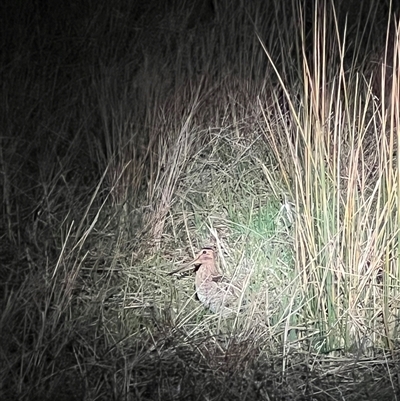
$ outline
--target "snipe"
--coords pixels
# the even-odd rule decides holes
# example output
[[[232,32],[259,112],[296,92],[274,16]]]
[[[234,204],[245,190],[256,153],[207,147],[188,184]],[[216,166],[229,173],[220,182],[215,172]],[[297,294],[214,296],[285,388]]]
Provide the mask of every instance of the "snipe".
[[[197,296],[201,303],[215,313],[221,313],[225,315],[236,311],[235,303],[238,299],[242,291],[242,285],[237,282],[233,283],[222,276],[218,271],[216,267],[214,251],[210,248],[203,248],[196,259],[189,264],[170,273],[173,274],[190,270],[196,268],[195,284]]]

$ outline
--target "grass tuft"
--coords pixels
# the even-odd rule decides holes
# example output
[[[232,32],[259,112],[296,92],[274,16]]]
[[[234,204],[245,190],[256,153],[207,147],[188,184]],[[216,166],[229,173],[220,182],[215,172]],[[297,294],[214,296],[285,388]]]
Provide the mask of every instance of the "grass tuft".
[[[123,0],[110,4],[84,4],[78,11],[73,4],[33,8],[9,4],[0,31],[0,46],[8,52],[2,56],[0,179],[2,212],[0,222],[0,398],[7,400],[84,400],[246,399],[393,400],[398,398],[399,244],[398,78],[399,28],[391,10],[375,2],[337,2],[319,1],[305,6],[300,2],[169,2],[162,6],[155,2],[140,6]],[[235,313],[226,316],[206,310],[196,297],[193,273],[168,274],[194,259],[203,246],[214,247],[219,271],[225,276],[245,283]]]

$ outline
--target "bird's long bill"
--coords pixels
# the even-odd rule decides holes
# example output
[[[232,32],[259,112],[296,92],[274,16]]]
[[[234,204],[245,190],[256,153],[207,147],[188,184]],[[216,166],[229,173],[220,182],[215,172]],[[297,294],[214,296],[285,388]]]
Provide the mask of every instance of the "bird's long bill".
[[[180,273],[192,270],[196,268],[196,264],[197,266],[200,264],[199,261],[199,257],[198,257],[189,263],[173,271],[168,273],[170,275],[178,273]]]

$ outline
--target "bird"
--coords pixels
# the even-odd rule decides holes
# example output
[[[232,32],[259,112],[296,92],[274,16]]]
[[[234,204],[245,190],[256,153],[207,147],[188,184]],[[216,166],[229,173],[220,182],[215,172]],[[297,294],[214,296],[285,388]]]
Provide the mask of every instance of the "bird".
[[[174,271],[170,272],[170,275],[191,270],[196,269],[195,283],[196,293],[199,300],[205,307],[215,313],[220,313],[224,316],[235,312],[235,304],[243,290],[242,283],[229,280],[219,273],[216,267],[214,249],[205,246],[194,260],[188,264]]]

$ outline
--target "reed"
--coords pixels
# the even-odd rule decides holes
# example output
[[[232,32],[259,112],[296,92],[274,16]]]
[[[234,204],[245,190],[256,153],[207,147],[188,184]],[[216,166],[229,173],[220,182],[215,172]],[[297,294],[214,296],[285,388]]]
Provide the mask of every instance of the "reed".
[[[0,28],[1,72],[0,117],[0,181],[2,210],[0,224],[0,398],[24,400],[173,399],[350,399],[393,400],[398,393],[397,317],[398,303],[398,133],[397,26],[377,2],[311,2],[307,9],[302,2],[186,1],[151,2],[139,7],[137,2],[121,0],[107,3],[83,2],[78,10],[72,2],[44,7],[8,2]],[[167,275],[195,258],[201,248],[213,245],[221,274],[237,282],[246,278],[246,288],[238,300],[244,305],[229,316],[207,310],[196,298],[193,275]]]

